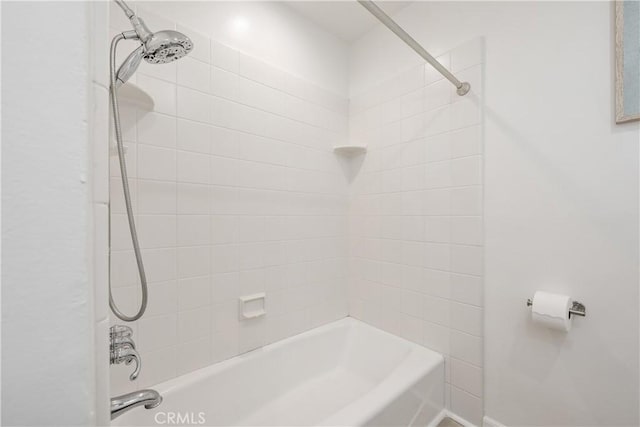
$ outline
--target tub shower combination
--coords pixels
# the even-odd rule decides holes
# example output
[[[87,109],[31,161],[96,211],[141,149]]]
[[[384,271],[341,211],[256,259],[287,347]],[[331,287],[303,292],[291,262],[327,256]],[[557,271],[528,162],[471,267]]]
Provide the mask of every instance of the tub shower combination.
[[[322,425],[347,426],[384,425],[433,425],[442,418],[444,411],[445,360],[442,355],[348,317],[157,385],[155,390],[140,390],[111,399],[111,416],[114,425],[199,424],[211,425],[278,426]],[[122,180],[125,206],[142,292],[140,307],[134,315],[128,316],[118,308],[110,291],[109,304],[114,315],[122,321],[131,322],[140,319],[146,310],[148,295],[147,281],[137,236],[127,175],[118,104],[118,88],[134,74],[143,59],[152,64],[164,64],[185,57],[193,48],[193,42],[184,34],[169,30],[152,33],[142,20],[121,0],[115,0],[125,13],[134,29],[116,35],[111,43],[110,62],[110,91],[115,135]],[[396,23],[371,1],[359,0],[362,5],[452,83],[461,97],[470,91],[470,84],[460,81],[437,61]],[[130,327],[115,324],[110,330],[110,364],[135,364],[129,379],[136,380],[142,366]],[[140,44],[117,69],[115,63],[118,43],[123,40],[138,40]]]

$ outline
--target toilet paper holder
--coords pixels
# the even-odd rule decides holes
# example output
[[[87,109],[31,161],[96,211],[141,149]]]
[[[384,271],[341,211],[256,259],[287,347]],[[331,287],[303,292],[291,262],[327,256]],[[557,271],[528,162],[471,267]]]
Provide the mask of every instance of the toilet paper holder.
[[[572,314],[584,317],[586,316],[586,310],[585,306],[581,303],[577,301],[573,301],[572,306],[569,310],[568,314],[569,318],[570,318]],[[532,306],[533,302],[531,298],[527,299],[527,306]]]

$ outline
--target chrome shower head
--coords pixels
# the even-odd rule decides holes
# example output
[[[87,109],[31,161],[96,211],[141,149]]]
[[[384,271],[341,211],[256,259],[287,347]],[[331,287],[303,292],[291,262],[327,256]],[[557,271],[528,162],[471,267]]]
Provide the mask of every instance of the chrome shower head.
[[[133,31],[123,32],[122,37],[126,39],[138,39],[142,44],[128,56],[117,71],[116,82],[118,87],[128,80],[135,72],[143,59],[152,64],[164,64],[172,62],[185,56],[193,49],[193,42],[185,35],[179,32],[171,30],[165,30],[153,33],[149,29],[145,24],[143,20],[136,15],[126,4],[123,0],[115,0],[117,4],[121,7],[129,19],[134,29]]]
[[[171,62],[186,56],[193,48],[193,43],[187,36],[179,32],[170,30],[165,30],[154,33],[144,44],[144,59],[148,62],[154,64],[163,64]]]

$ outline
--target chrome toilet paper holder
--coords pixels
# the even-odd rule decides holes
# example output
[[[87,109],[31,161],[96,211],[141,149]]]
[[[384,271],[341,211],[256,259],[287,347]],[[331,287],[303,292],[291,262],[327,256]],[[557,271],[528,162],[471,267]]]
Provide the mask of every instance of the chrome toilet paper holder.
[[[573,301],[572,303],[572,307],[568,310],[568,315],[570,319],[572,314],[575,315],[585,317],[586,315],[586,310],[585,306],[581,303],[577,301]],[[533,301],[530,297],[528,300],[527,298],[527,306],[529,307],[533,305]]]

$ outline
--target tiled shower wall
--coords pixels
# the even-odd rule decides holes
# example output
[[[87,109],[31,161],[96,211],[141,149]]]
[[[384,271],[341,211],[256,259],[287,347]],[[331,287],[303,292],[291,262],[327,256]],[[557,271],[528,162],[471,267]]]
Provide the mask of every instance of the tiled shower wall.
[[[192,37],[196,47],[191,55],[167,66],[143,64],[133,81],[150,94],[156,103],[153,113],[120,103],[132,195],[149,285],[149,306],[143,319],[134,323],[136,341],[144,363],[139,380],[128,382],[129,365],[111,367],[112,394],[148,386],[342,317],[347,316],[347,240],[348,182],[331,149],[347,138],[348,105],[347,100],[196,33],[145,11],[144,15],[150,28],[176,28]],[[126,220],[117,160],[113,151],[111,171],[112,280],[115,300],[129,314],[133,313],[139,301],[137,274]],[[267,316],[242,322],[238,318],[238,297],[262,291],[267,292]],[[128,29],[128,23],[119,21],[121,13],[112,10],[111,33]]]
[[[414,67],[352,98],[350,109],[350,139],[354,143],[368,146],[368,151],[352,187],[350,221],[351,278],[350,283],[350,315],[442,353],[446,359],[447,404],[453,412],[480,426],[482,418],[483,253],[482,182],[482,40],[476,40],[437,58],[440,62],[472,85],[472,91],[464,97],[456,96],[454,87],[428,64]]]

